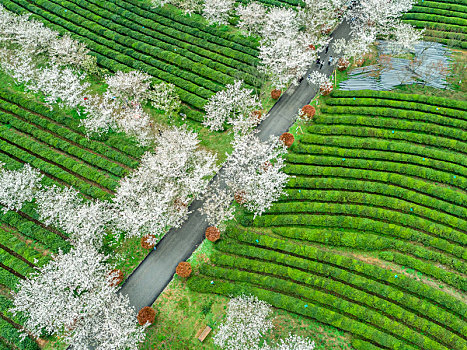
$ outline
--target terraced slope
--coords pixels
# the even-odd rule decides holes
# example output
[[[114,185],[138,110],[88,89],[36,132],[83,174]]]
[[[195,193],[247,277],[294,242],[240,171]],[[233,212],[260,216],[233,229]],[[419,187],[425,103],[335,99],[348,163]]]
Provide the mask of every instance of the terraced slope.
[[[88,140],[84,135],[82,128],[78,127],[79,121],[49,109],[9,90],[0,90],[0,161],[9,169],[17,169],[28,163],[37,168],[44,174],[44,183],[75,187],[84,197],[107,199],[111,197],[120,178],[138,165],[138,160],[144,150],[133,145],[121,135],[114,135],[103,141]],[[5,213],[0,209],[0,346],[9,347],[13,349],[37,349],[35,343],[29,339],[24,342],[19,342],[17,329],[22,321],[18,318],[11,319],[11,315],[5,312],[12,305],[8,297],[10,291],[14,290],[17,282],[33,271],[34,266],[39,266],[47,262],[50,254],[60,249],[67,251],[69,247],[67,235],[53,228],[46,226],[39,221],[32,204],[27,204],[18,212],[9,211]]]
[[[436,41],[441,43],[466,49],[467,47],[467,0],[441,0],[443,1],[420,0],[412,9],[411,11],[403,16],[404,20],[418,28],[427,28],[425,34],[425,38],[432,41]]]
[[[95,0],[52,0],[29,1],[25,0],[2,0],[2,4],[9,10],[18,13],[28,12],[34,14],[34,18],[61,33],[68,33],[77,40],[84,42],[96,57],[99,65],[112,71],[137,69],[142,70],[161,80],[174,84],[185,106],[182,111],[192,119],[201,120],[202,116],[200,112],[209,97],[237,79],[243,79],[249,87],[260,87],[262,82],[255,68],[258,62],[257,42],[239,35],[231,34],[218,27],[204,25],[194,18],[185,15],[175,8],[153,8],[144,2],[136,0],[113,0],[109,1]]]
[[[298,143],[293,146],[287,160],[286,172],[293,175],[286,190],[288,194],[261,217],[254,219],[248,215],[243,218],[242,227],[230,228],[223,239],[216,244],[212,262],[201,267],[201,275],[187,281],[193,290],[229,295],[241,292],[254,293],[271,304],[315,319],[352,333],[352,346],[358,349],[467,349],[466,259],[467,255],[467,103],[440,98],[371,91],[335,92]],[[405,273],[404,269],[417,270],[417,275]]]

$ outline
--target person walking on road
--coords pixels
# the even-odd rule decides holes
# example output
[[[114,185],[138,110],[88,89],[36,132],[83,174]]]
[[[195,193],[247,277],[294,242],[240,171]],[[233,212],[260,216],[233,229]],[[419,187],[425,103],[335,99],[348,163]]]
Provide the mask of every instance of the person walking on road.
[[[329,46],[330,45],[326,46],[325,53],[326,55],[328,52]]]
[[[333,60],[333,58],[334,57],[330,56],[328,61],[328,65],[331,65]]]

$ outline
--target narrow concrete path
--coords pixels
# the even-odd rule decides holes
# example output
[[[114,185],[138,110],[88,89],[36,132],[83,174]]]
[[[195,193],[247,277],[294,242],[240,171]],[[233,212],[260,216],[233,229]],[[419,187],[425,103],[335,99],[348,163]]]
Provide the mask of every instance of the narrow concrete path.
[[[172,279],[179,262],[187,260],[203,240],[205,231],[208,226],[204,216],[200,214],[198,210],[202,205],[202,201],[194,201],[190,206],[191,213],[188,218],[180,228],[170,230],[157,245],[156,250],[151,252],[127,279],[120,290],[121,293],[128,295],[130,302],[137,311],[146,306],[151,306]],[[317,88],[310,87],[304,78],[300,85],[290,87],[280,98],[270,111],[269,116],[259,127],[259,137],[263,140],[268,139],[270,135],[279,135],[288,130],[295,121],[298,110],[311,101],[317,93]],[[343,38],[349,39],[350,26],[343,21],[332,34],[334,39]],[[328,57],[333,54],[331,47],[327,54],[322,53],[321,58],[325,63],[320,71],[330,76],[334,68],[333,65],[328,65]],[[313,65],[307,74],[320,67]],[[222,179],[222,169],[219,175]]]

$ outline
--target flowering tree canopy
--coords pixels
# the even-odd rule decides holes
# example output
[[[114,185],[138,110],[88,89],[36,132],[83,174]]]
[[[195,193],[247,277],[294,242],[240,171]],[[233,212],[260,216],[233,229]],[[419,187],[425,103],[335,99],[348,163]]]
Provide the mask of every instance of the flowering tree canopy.
[[[266,210],[284,193],[283,189],[288,179],[288,175],[280,170],[285,166],[283,156],[287,151],[285,147],[278,137],[271,136],[269,140],[265,141],[261,141],[257,136],[251,133],[247,135],[237,136],[233,142],[233,151],[228,157],[225,163],[225,182],[234,193],[243,193],[244,206],[249,210],[253,212],[255,216],[260,215]]]
[[[239,18],[239,22],[237,26],[244,31],[250,35],[253,34],[259,35],[262,31],[262,29],[266,21],[266,14],[267,10],[265,6],[258,2],[253,1],[245,5],[240,4],[236,9],[236,13]]]
[[[205,106],[206,113],[203,124],[213,130],[223,130],[226,122],[234,126],[234,132],[244,133],[253,127],[260,121],[250,114],[256,109],[261,109],[261,104],[258,97],[254,95],[252,89],[247,89],[242,87],[244,81],[237,81],[233,84],[228,84],[225,89],[218,92],[210,98],[208,102]]]
[[[244,350],[248,349],[255,350],[260,350],[259,344],[262,337],[267,331],[273,328],[272,322],[268,320],[271,310],[271,306],[253,296],[248,296],[242,295],[231,299],[228,304],[227,315],[225,321],[219,327],[214,339],[215,344],[225,349],[234,350]]]
[[[185,12],[185,14],[189,14],[190,15],[195,12],[200,12],[203,8],[203,0],[152,0],[152,4],[157,7],[165,5],[167,3],[169,3],[179,8]]]
[[[204,200],[203,206],[199,210],[201,214],[206,215],[206,221],[211,225],[216,227],[220,230],[225,229],[225,222],[234,218],[234,214],[235,208],[231,204],[234,198],[232,192],[227,188],[222,188],[218,180],[209,186],[208,190],[203,198]]]
[[[41,181],[43,176],[37,169],[33,168],[28,164],[25,164],[24,167],[18,170],[8,170],[4,168],[4,164],[0,162],[0,203],[3,207],[3,212],[11,210],[19,211],[25,202],[32,201],[36,192],[41,186]]]
[[[167,116],[175,116],[179,111],[181,106],[181,102],[179,97],[176,92],[174,85],[169,83],[160,83],[153,86],[149,94],[149,99],[151,100],[151,104],[157,109],[161,110],[165,112]]]
[[[13,307],[9,312],[25,316],[24,328],[34,336],[38,337],[45,333],[59,336],[67,344],[78,350],[87,350],[91,345],[97,350],[130,349],[138,350],[138,343],[145,339],[144,327],[139,327],[136,322],[136,312],[130,305],[127,297],[117,293],[117,287],[113,286],[109,267],[105,263],[107,257],[99,253],[91,245],[78,245],[65,254],[61,251],[56,255],[45,265],[32,274],[25,280],[20,280],[18,292],[13,294]]]
[[[228,24],[229,15],[233,8],[234,4],[234,0],[204,0],[203,10],[202,11],[203,15],[208,21],[211,24],[215,23],[220,24]]]
[[[111,210],[109,203],[105,201],[84,201],[78,194],[78,192],[71,188],[60,188],[54,185],[41,191],[36,194],[37,211],[41,220],[47,225],[53,225],[61,229],[69,234],[71,241],[75,244],[90,244],[97,248],[101,248],[104,231],[113,216]]]
[[[178,227],[188,213],[188,203],[205,189],[209,178],[217,169],[215,155],[198,148],[199,142],[196,134],[184,128],[174,128],[163,131],[157,142],[155,153],[147,152],[142,158],[139,168],[121,181],[114,200],[114,205],[116,209],[116,227],[126,233],[129,237],[150,234],[158,236],[163,234],[171,227]]]

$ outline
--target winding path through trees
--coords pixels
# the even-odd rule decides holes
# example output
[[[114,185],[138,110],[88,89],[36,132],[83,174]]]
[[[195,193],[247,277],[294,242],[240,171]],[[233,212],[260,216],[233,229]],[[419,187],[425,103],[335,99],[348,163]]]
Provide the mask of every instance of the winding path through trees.
[[[192,203],[189,209],[191,213],[188,218],[180,228],[170,230],[157,245],[157,250],[151,251],[125,282],[119,292],[128,295],[130,302],[137,311],[146,306],[151,306],[172,279],[178,263],[189,258],[203,240],[205,231],[208,225],[204,217],[198,210],[202,205],[202,201],[198,200]],[[269,116],[259,127],[259,137],[263,140],[267,139],[272,135],[280,135],[291,127],[295,120],[298,110],[311,101],[317,93],[317,88],[310,86],[304,78],[300,85],[290,87],[280,98],[270,111]],[[341,38],[349,39],[350,29],[348,23],[342,22],[332,34],[333,40]],[[327,65],[329,55],[334,56],[331,46],[327,55],[321,54],[321,60],[325,62],[320,72],[330,75],[334,69],[334,65]],[[314,70],[318,70],[319,66],[313,65],[309,70],[307,75]],[[222,179],[222,169],[219,174]]]

